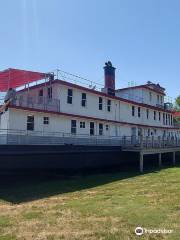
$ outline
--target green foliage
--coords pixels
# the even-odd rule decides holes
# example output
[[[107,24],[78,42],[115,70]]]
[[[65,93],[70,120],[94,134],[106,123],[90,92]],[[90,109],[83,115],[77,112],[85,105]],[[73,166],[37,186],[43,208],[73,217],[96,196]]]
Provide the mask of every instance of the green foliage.
[[[180,95],[176,98],[175,102],[176,106],[174,107],[178,110],[180,110]]]
[[[180,123],[180,117],[176,117],[174,120],[175,123]]]

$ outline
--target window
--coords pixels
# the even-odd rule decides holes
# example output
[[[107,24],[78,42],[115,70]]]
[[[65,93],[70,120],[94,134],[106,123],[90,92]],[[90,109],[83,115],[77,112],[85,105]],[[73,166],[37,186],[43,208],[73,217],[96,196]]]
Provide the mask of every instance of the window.
[[[142,116],[141,115],[141,109],[142,108],[138,107],[138,117]]]
[[[52,87],[49,87],[48,90],[48,98],[51,99],[52,99]]]
[[[110,130],[109,129],[109,125],[106,125],[106,131]]]
[[[99,135],[103,135],[103,124],[101,123],[99,123]]]
[[[154,120],[156,120],[156,111],[154,111]]]
[[[48,125],[49,123],[49,117],[44,117],[43,120],[43,124]]]
[[[168,123],[170,126],[170,114],[168,114]]]
[[[165,113],[163,113],[163,123],[165,126]]]
[[[99,110],[102,110],[103,108],[103,101],[102,97],[99,97]]]
[[[27,117],[27,130],[33,131],[34,129],[34,116],[30,115],[28,116]]]
[[[163,97],[161,95],[160,100],[161,98],[161,104],[163,104]]]
[[[153,93],[149,92],[149,100],[151,103],[152,99],[152,94]]]
[[[107,111],[110,112],[111,110],[111,100],[108,99],[107,102]]]
[[[90,135],[94,135],[94,122],[90,122]]]
[[[157,102],[159,105],[160,98],[158,94],[157,97]]]
[[[138,128],[138,136],[141,136],[142,134],[142,129],[140,128]]]
[[[81,104],[84,108],[86,105],[86,93],[82,93],[82,99]]]
[[[150,129],[148,129],[148,138],[150,135]]]
[[[135,106],[132,106],[132,116],[135,116]]]
[[[39,97],[43,97],[43,89],[40,89],[39,92]]]
[[[166,113],[166,125],[168,125],[168,115]]]
[[[76,134],[76,120],[71,120],[71,134]]]
[[[80,128],[85,128],[85,122],[80,122]]]
[[[149,118],[149,109],[146,109],[146,114],[148,120]]]
[[[161,112],[159,112],[159,121],[161,121]]]
[[[68,89],[67,94],[67,102],[68,104],[72,104],[73,90],[72,89]]]

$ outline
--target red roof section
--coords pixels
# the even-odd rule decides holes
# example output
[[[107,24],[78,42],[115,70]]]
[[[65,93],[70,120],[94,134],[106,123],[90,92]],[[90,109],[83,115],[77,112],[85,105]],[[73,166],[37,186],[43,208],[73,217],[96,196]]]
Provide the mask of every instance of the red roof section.
[[[16,88],[32,82],[40,80],[44,78],[45,78],[45,73],[36,72],[24,70],[10,68],[3,71],[0,71],[0,91],[6,91],[10,88]]]
[[[180,112],[175,112],[174,115],[176,117],[180,117]]]

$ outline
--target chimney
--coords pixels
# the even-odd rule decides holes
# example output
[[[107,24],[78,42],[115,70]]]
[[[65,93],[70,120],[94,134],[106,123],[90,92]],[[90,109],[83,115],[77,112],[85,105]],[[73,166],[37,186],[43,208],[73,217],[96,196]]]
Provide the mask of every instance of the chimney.
[[[115,94],[115,68],[113,67],[111,62],[109,61],[105,63],[104,69],[105,85],[104,91],[108,94],[114,96]]]

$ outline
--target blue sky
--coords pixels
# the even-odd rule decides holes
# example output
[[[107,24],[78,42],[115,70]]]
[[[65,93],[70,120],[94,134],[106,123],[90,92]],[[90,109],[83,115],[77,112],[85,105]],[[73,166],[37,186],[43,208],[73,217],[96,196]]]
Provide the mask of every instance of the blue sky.
[[[12,67],[47,72],[57,68],[83,76],[101,83],[103,82],[103,67],[105,61],[110,60],[117,69],[116,74],[116,87],[127,87],[129,81],[133,81],[140,85],[148,80],[158,82],[168,90],[168,95],[174,98],[180,94],[180,16],[179,12],[180,6],[180,1],[170,0],[102,0],[5,0],[1,0],[0,29],[0,70]]]

